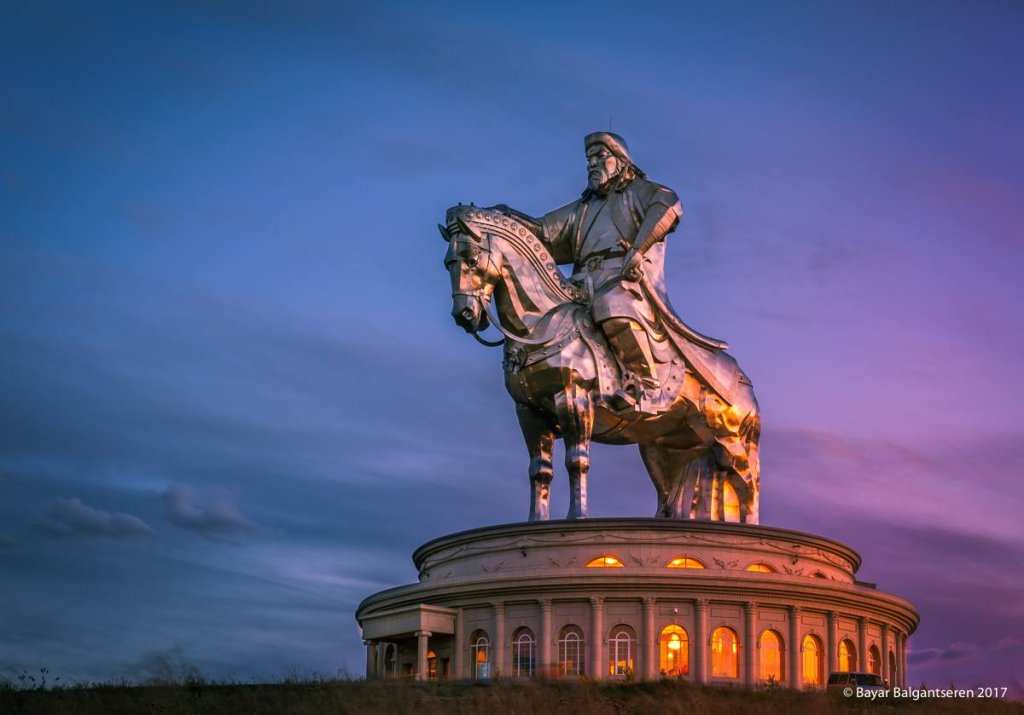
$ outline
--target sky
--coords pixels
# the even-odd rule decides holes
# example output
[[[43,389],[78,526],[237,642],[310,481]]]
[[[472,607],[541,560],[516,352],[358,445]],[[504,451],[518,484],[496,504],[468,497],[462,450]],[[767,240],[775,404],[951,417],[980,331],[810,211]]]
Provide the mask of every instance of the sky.
[[[416,579],[409,554],[422,542],[454,531],[527,518],[527,460],[496,352],[480,346],[454,324],[437,223],[456,202],[504,203],[537,215],[573,200],[586,185],[582,136],[608,127],[627,138],[636,164],[680,195],[686,215],[667,243],[666,278],[673,305],[695,329],[725,339],[755,386],[763,418],[761,522],[843,540],[864,556],[859,577],[915,603],[923,621],[909,643],[910,683],[1024,687],[1024,432],[1019,357],[1024,350],[1024,187],[1023,5],[1011,2],[514,3],[323,3],[319,2],[31,3],[5,7],[0,25],[0,546],[0,676],[46,668],[66,681],[148,677],[162,667],[187,664],[212,678],[272,679],[294,674],[361,674],[364,658],[354,611],[362,597]],[[634,447],[597,447],[589,480],[591,516],[653,515],[656,498]],[[553,486],[553,515],[567,510],[566,479],[561,469]]]

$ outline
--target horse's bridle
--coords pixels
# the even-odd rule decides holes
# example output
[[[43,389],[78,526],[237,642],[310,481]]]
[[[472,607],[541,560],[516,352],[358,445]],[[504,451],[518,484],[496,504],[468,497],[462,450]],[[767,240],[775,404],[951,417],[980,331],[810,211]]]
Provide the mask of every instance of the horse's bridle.
[[[569,321],[570,328],[563,331],[554,331],[537,339],[528,339],[512,334],[502,326],[498,317],[494,312],[491,299],[493,290],[485,287],[472,291],[453,291],[451,295],[453,299],[457,296],[463,296],[474,299],[480,302],[483,310],[490,322],[504,337],[496,341],[489,341],[480,336],[478,331],[470,332],[476,340],[485,346],[494,347],[503,346],[507,339],[526,346],[543,346],[563,336],[568,330],[572,330],[572,322]],[[482,240],[486,241],[486,247],[479,252],[487,254],[487,262],[483,269],[485,275],[490,266],[491,260],[492,237],[491,233],[485,233]]]

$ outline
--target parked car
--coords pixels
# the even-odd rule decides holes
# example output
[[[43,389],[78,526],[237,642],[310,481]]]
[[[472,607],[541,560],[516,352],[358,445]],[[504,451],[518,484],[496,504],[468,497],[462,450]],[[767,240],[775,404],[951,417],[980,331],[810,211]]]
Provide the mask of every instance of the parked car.
[[[855,688],[859,687],[865,690],[883,690],[887,689],[887,684],[879,675],[872,673],[848,672],[830,672],[827,683],[827,690],[843,690],[848,687]]]

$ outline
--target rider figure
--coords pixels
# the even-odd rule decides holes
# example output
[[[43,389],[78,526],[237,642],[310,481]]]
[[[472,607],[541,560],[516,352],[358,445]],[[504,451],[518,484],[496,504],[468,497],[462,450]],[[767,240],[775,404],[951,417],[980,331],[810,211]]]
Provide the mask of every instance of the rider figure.
[[[664,293],[664,237],[675,228],[682,214],[679,199],[672,190],[648,180],[643,172],[632,163],[625,139],[609,131],[588,134],[584,140],[588,172],[588,186],[579,199],[536,219],[504,206],[499,207],[526,221],[548,245],[556,263],[574,265],[573,281],[589,287],[594,321],[599,324],[625,370],[624,388],[616,393],[613,407],[628,407],[636,403],[645,390],[657,389],[659,385],[648,330],[655,322],[654,312],[638,282],[642,270],[649,284]]]

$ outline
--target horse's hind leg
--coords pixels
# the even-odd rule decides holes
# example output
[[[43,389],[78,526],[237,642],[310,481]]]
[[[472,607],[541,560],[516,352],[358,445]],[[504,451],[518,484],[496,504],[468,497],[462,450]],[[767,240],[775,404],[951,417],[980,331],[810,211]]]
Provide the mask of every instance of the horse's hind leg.
[[[654,444],[640,444],[639,449],[642,459],[656,490],[658,502],[655,517],[669,517],[673,515],[669,506],[669,499],[673,477],[671,466],[670,452],[666,447]]]
[[[593,424],[593,405],[588,390],[575,383],[569,383],[554,399],[558,423],[561,430],[565,447],[565,460],[570,482],[570,503],[567,519],[585,518],[587,514],[587,476],[589,468],[589,453]]]
[[[516,408],[517,415],[530,457],[529,473],[531,484],[531,496],[529,521],[544,521],[550,518],[549,502],[550,494],[550,484],[553,477],[552,457],[554,438],[554,427],[549,417],[528,405],[517,403]]]
[[[657,492],[658,506],[655,516],[677,519],[711,518],[700,513],[701,500],[707,479],[712,470],[710,451],[701,445],[687,450],[657,443],[639,445],[641,456]]]

